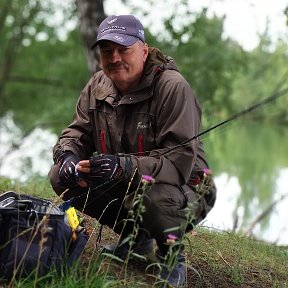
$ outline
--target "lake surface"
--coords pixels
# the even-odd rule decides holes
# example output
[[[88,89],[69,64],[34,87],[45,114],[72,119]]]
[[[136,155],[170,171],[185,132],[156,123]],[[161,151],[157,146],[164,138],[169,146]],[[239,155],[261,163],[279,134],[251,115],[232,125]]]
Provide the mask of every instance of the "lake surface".
[[[218,190],[218,197],[214,208],[203,224],[211,227],[228,230],[234,230],[244,233],[253,227],[252,233],[256,238],[284,245],[288,245],[288,226],[287,222],[288,214],[288,155],[287,151],[288,139],[288,130],[284,127],[259,124],[254,124],[236,121],[232,125],[228,125],[222,129],[216,129],[202,140],[206,149],[209,162],[214,173],[216,183]],[[257,221],[260,216],[261,221]],[[251,226],[255,221],[255,225]]]
[[[234,230],[240,233],[250,232],[258,239],[276,243],[280,245],[288,245],[288,227],[287,223],[288,213],[288,154],[287,150],[288,144],[288,129],[283,127],[234,121],[234,123],[216,129],[208,133],[201,138],[205,148],[210,167],[213,171],[218,192],[216,204],[208,216],[202,223],[202,225],[216,229],[229,231]],[[30,136],[23,140],[21,133],[10,118],[8,117],[1,121],[0,132],[0,175],[24,180],[35,173],[46,176],[52,163],[52,148],[58,136],[36,128]],[[12,145],[20,147],[12,150]],[[261,221],[256,221],[260,216]],[[261,217],[262,212],[266,215]]]

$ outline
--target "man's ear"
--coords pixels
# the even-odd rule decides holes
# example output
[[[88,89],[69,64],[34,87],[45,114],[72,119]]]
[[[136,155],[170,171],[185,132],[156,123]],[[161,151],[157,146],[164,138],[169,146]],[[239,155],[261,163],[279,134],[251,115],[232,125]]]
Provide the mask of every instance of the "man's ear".
[[[149,50],[148,45],[147,43],[144,43],[143,50],[143,62],[146,62],[146,58],[147,60]]]

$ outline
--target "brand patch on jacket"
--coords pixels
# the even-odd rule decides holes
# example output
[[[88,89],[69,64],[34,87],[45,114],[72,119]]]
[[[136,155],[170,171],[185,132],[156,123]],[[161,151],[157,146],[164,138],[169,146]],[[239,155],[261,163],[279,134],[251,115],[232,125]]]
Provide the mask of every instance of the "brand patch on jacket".
[[[144,123],[140,121],[140,122],[137,123],[137,130],[148,129],[150,126],[151,128],[151,123],[150,122],[148,123]]]

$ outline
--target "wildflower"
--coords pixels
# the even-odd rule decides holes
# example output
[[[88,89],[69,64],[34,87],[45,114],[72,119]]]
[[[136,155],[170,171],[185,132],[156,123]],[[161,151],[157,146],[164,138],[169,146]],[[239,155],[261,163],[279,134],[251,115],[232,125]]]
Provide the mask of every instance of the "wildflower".
[[[155,179],[151,176],[147,175],[142,175],[142,183],[145,184],[153,184],[155,183]]]
[[[206,168],[203,169],[204,177],[210,176],[212,173],[212,171],[210,169]]]
[[[178,239],[178,237],[176,235],[172,234],[168,234],[167,236],[166,243],[170,245],[173,244],[175,244]]]

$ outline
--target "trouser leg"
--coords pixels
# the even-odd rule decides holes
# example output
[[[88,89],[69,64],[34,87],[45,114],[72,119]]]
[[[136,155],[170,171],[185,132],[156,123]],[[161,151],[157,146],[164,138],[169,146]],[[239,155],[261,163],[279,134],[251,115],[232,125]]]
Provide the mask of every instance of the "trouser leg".
[[[167,287],[165,283],[169,283],[172,287],[182,287],[185,282],[186,269],[185,264],[184,246],[181,240],[186,231],[193,228],[194,224],[199,222],[204,208],[202,199],[189,186],[177,187],[166,184],[155,184],[150,190],[145,192],[144,202],[146,210],[143,216],[143,225],[150,233],[152,237],[156,239],[158,249],[156,253],[160,263],[160,269],[158,273],[159,282],[163,287]]]
[[[169,234],[173,234],[179,239],[181,239],[186,231],[193,228],[193,224],[199,222],[199,218],[203,209],[203,202],[195,192],[188,186],[178,187],[167,184],[154,184],[151,189],[145,192],[144,203],[146,211],[144,212],[143,219],[143,227],[149,231],[152,237],[156,239],[157,244],[162,254],[166,254],[169,247],[167,244],[168,236]],[[175,230],[171,231],[171,228],[175,228]],[[189,202],[189,208],[187,207]]]

